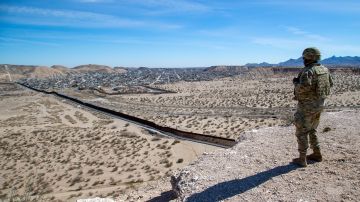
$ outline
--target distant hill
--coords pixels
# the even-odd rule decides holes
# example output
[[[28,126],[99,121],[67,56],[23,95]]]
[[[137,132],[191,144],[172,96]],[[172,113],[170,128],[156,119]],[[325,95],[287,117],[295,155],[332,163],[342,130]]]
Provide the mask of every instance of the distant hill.
[[[280,66],[293,67],[299,67],[304,66],[303,63],[302,57],[301,57],[297,59],[290,59],[286,61],[278,63],[276,66]]]
[[[54,65],[49,68],[51,68],[60,70],[65,71],[66,71],[70,68],[60,65]]]
[[[277,64],[272,64],[265,62],[261,62],[263,63],[248,63],[244,66],[255,67],[270,67],[277,66]]]
[[[10,78],[8,78],[8,74],[10,74],[13,80],[19,79],[22,78],[44,78],[49,76],[58,75],[62,75],[63,73],[62,71],[44,66],[28,65],[14,65],[6,64],[7,68],[5,68],[5,64],[1,64],[0,67],[0,80],[6,81]]]
[[[328,65],[337,65],[350,66],[355,65],[360,66],[360,58],[359,56],[351,57],[350,56],[340,57],[332,56],[332,57],[322,60],[322,63]]]
[[[91,72],[114,73],[125,73],[132,70],[149,71],[155,68],[141,67],[137,68],[121,67],[114,67],[114,68],[104,65],[90,64],[77,66],[73,68],[68,68],[61,65],[54,65],[50,67],[35,65],[23,65],[0,64],[0,82],[3,81],[16,80],[22,78],[42,78],[52,76],[61,75],[69,73],[86,73]],[[280,69],[278,68],[290,67],[288,68],[299,67],[303,67],[303,62],[301,57],[296,59],[292,59],[276,64],[271,64],[266,62],[258,63],[249,63],[243,66],[231,65],[220,65],[200,68],[192,68],[204,73],[211,72],[218,74],[222,74],[225,76],[248,72],[256,74],[261,74],[266,73],[270,67],[276,72],[291,72],[291,69]],[[346,68],[351,67],[360,69],[360,56],[350,56],[340,57],[332,56],[321,61],[322,64],[332,68]],[[260,68],[264,67],[264,69]]]
[[[111,68],[111,67],[103,65],[97,65],[93,64],[83,65],[77,66],[73,68],[68,68],[64,66],[60,65],[54,65],[50,67],[45,66],[33,65],[15,65],[7,64],[0,64],[0,82],[9,81],[9,75],[11,75],[12,80],[15,80],[23,78],[43,78],[51,76],[60,75],[64,75],[64,74],[73,72],[74,73],[100,72],[109,73],[124,73],[127,71],[126,68],[120,67]],[[5,65],[8,67],[5,69]]]
[[[360,67],[360,57],[358,56],[350,56],[340,57],[332,56],[332,57],[321,60],[321,62],[320,63],[328,66],[332,66],[347,67],[345,66],[352,67]],[[278,66],[285,67],[301,67],[303,66],[303,62],[301,57],[297,58],[299,59],[290,59],[286,61],[278,63],[279,64],[270,64],[265,62],[261,63],[249,63],[244,66],[253,67],[274,67]]]
[[[113,69],[118,73],[126,73],[127,72],[127,68],[123,67],[114,67]]]
[[[73,69],[71,69],[67,67],[60,65],[54,65],[49,68],[51,68],[59,71],[63,73],[73,72]]]
[[[231,66],[222,65],[218,66],[212,66],[204,69],[205,72],[221,72],[225,71],[238,72],[243,72],[248,70],[248,68],[244,66]]]
[[[115,70],[108,66],[102,65],[90,64],[86,64],[88,65],[83,65],[77,66],[73,68],[72,69],[82,73],[89,72],[101,72],[110,73],[115,72]]]

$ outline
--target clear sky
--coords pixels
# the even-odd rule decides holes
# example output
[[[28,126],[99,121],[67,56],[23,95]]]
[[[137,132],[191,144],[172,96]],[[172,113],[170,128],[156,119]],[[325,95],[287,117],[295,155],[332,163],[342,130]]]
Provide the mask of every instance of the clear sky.
[[[241,65],[251,62],[264,62],[277,63],[292,58],[300,57],[302,50],[309,46],[317,46],[323,53],[323,58],[334,56],[360,56],[360,1],[356,0],[211,0],[0,0],[0,63],[43,65],[49,66],[59,64],[71,67],[82,64],[102,64],[112,66],[136,67],[140,66],[155,67],[192,67],[218,65]]]

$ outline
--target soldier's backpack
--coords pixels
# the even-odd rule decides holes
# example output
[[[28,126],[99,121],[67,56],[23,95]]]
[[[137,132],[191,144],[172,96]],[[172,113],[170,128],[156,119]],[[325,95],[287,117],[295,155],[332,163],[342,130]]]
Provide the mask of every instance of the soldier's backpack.
[[[318,65],[313,67],[313,71],[316,75],[316,79],[317,78],[315,89],[316,87],[316,93],[319,99],[320,98],[326,98],[329,94],[330,96],[331,80],[329,70],[325,67],[321,65]]]

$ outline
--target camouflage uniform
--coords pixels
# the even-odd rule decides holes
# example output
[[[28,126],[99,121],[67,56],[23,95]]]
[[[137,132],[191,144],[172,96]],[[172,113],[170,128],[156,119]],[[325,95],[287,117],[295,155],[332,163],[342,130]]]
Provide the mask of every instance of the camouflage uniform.
[[[297,110],[294,116],[295,116],[296,135],[298,144],[298,150],[301,155],[306,155],[309,143],[308,139],[310,139],[310,145],[313,150],[319,150],[319,144],[318,139],[316,135],[316,130],[319,124],[320,116],[321,112],[323,111],[325,98],[330,94],[330,88],[333,84],[329,71],[327,68],[317,63],[313,63],[303,67],[305,68],[301,71],[296,79],[294,79],[295,91],[294,89],[295,96],[295,100],[298,100]]]

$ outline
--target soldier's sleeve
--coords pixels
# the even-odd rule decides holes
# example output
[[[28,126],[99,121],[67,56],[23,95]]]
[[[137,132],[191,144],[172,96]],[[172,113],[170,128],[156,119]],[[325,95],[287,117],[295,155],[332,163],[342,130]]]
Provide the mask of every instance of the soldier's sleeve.
[[[308,70],[307,70],[303,72],[302,72],[299,78],[299,83],[297,83],[295,84],[295,88],[294,90],[295,96],[297,100],[302,99],[303,99],[305,95],[305,98],[311,90],[311,86],[313,82],[312,83],[313,76],[312,72]]]
[[[301,75],[300,80],[300,85],[305,86],[303,87],[307,86],[311,86],[312,85],[313,73],[310,71],[306,71]]]

